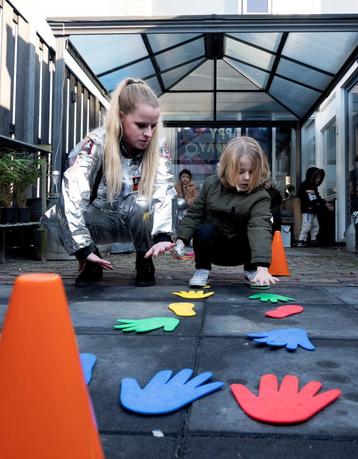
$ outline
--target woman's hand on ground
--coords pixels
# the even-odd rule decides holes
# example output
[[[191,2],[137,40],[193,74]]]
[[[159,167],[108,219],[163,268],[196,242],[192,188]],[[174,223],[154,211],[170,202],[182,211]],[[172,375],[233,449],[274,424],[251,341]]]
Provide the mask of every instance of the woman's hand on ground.
[[[114,269],[112,264],[110,262],[99,257],[97,255],[93,253],[92,253],[87,256],[86,261],[91,261],[89,262],[95,263],[99,265],[104,269],[108,270],[112,270]]]
[[[257,269],[256,275],[253,279],[252,282],[253,284],[266,285],[276,284],[280,280],[277,278],[272,276],[269,272],[267,267],[262,267],[258,266]]]
[[[171,250],[175,247],[175,243],[173,243],[168,241],[165,241],[154,244],[147,252],[146,251],[145,258],[153,257],[157,257],[159,255]]]

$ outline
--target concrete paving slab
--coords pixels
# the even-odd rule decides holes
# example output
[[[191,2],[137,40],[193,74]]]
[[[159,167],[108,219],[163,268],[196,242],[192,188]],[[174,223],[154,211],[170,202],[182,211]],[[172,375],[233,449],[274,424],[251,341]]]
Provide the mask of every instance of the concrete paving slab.
[[[7,305],[12,291],[13,287],[14,286],[10,285],[1,284],[0,287],[0,304],[3,305]]]
[[[213,300],[207,308],[204,331],[204,335],[221,336],[246,336],[246,333],[251,333],[282,328],[304,328],[308,333],[310,338],[327,338],[358,339],[358,312],[352,305],[334,304],[321,305],[317,304],[302,304],[305,309],[302,313],[282,319],[273,319],[264,316],[265,312],[276,308],[277,305],[262,303],[256,303],[247,302],[246,304],[236,303],[220,303]]]
[[[94,301],[105,300],[109,301],[128,300],[133,301],[134,299],[137,301],[158,300],[162,301],[167,300],[171,302],[180,300],[180,297],[172,294],[173,291],[188,290],[187,285],[179,284],[165,285],[157,285],[150,287],[141,288],[130,286],[123,286],[99,285],[88,287],[68,290],[68,297],[69,301],[80,301],[87,300]]]
[[[318,440],[307,438],[303,439],[281,438],[273,438],[269,439],[261,438],[238,438],[228,437],[224,438],[212,437],[192,437],[187,441],[184,457],[188,459],[197,459],[208,458],[223,459],[244,458],[275,459],[279,458],[300,459],[351,459],[356,456],[358,444],[356,440],[337,441],[333,440]]]
[[[201,343],[198,372],[204,370],[213,371],[217,379],[225,382],[224,388],[220,391],[194,403],[191,408],[190,431],[223,433],[228,432],[274,435],[290,434],[295,435],[307,435],[350,436],[357,438],[358,432],[358,392],[356,382],[358,371],[357,353],[358,349],[357,342],[329,340],[320,340],[315,351],[311,352],[300,349],[293,353],[283,349],[272,350],[266,347],[260,348],[247,343],[243,338],[204,338]],[[342,390],[343,396],[305,423],[293,426],[276,426],[257,422],[248,417],[237,404],[230,390],[230,384],[237,383],[246,384],[256,395],[261,374],[277,374],[280,383],[286,374],[296,374],[300,381],[300,387],[314,380],[323,382],[323,390],[336,388]]]
[[[114,329],[118,319],[142,319],[152,317],[164,317],[177,318],[180,322],[177,328],[172,332],[168,333],[162,329],[150,332],[150,334],[167,335],[167,334],[186,335],[199,335],[202,322],[202,316],[203,306],[202,302],[194,302],[195,306],[196,316],[190,317],[180,317],[175,315],[172,311],[167,308],[170,302],[152,301],[142,302],[144,301],[88,301],[84,300],[80,302],[72,302],[70,305],[72,320],[77,332],[80,333],[92,333],[121,334],[122,332]],[[178,301],[174,299],[174,302],[181,302],[178,297]]]
[[[303,288],[299,284],[297,287],[276,285],[267,290],[263,291],[265,293],[273,293],[294,298],[294,301],[290,301],[289,303],[296,303],[300,304],[305,303],[315,303],[328,304],[332,303],[336,304],[343,303],[341,300],[320,288],[307,286]],[[248,301],[253,304],[262,303],[257,300],[249,300],[248,297],[254,294],[261,293],[262,291],[245,286],[233,287],[235,286],[222,286],[215,288],[213,285],[213,289],[216,293],[213,297],[208,299],[209,302],[216,301],[223,301],[245,303]],[[287,303],[279,302],[278,305],[286,304]]]
[[[193,338],[176,337],[172,340],[167,337],[152,336],[148,335],[142,336],[134,335],[126,336],[120,335],[116,336],[110,335],[103,336],[85,335],[79,335],[78,340],[80,351],[96,354],[97,359],[89,388],[99,429],[103,433],[113,432],[118,433],[150,433],[155,429],[161,429],[165,434],[172,433],[177,433],[181,431],[186,408],[172,414],[159,416],[143,416],[125,411],[119,404],[120,382],[124,377],[132,377],[136,378],[140,386],[144,387],[157,372],[166,369],[170,369],[176,372],[184,368],[193,368],[197,344],[197,340]]]
[[[157,438],[159,437],[136,435],[101,435],[101,439],[106,458],[117,459],[154,459],[152,458],[165,459],[174,458],[177,441],[175,438],[171,437]]]
[[[356,287],[326,287],[325,286],[324,291],[347,303],[352,304],[358,306],[358,288]]]

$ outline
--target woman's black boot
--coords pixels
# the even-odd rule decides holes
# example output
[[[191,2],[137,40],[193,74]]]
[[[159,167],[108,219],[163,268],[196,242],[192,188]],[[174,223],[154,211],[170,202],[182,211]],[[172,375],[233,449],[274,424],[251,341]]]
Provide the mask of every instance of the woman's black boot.
[[[75,287],[85,287],[90,286],[102,280],[103,276],[103,268],[99,265],[90,261],[86,261],[83,269],[75,281]],[[95,254],[101,258],[102,258],[97,248]]]
[[[155,270],[153,262],[151,257],[149,258],[144,258],[145,252],[136,252],[136,271],[135,286],[142,287],[146,287],[155,285]]]

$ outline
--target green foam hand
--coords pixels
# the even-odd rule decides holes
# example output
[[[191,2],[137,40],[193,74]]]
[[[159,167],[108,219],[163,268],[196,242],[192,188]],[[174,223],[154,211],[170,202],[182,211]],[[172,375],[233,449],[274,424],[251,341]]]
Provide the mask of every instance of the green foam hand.
[[[276,303],[279,301],[285,302],[294,300],[294,298],[284,296],[276,294],[270,293],[260,293],[249,296],[249,299],[257,299],[263,302],[267,302]]]
[[[167,332],[171,332],[177,327],[179,323],[179,319],[167,317],[150,317],[152,318],[140,319],[119,319],[116,321],[120,324],[113,327],[116,329],[118,329],[124,332],[134,332],[141,333],[151,331],[162,328]]]

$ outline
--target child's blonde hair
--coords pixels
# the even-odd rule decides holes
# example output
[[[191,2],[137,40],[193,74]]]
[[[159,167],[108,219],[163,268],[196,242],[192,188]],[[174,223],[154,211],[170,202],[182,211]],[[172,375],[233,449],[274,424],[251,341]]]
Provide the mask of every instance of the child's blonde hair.
[[[159,103],[158,98],[149,86],[142,80],[131,78],[127,78],[121,82],[112,94],[110,105],[107,113],[105,122],[106,136],[104,150],[104,173],[106,180],[108,201],[112,202],[115,195],[121,191],[122,181],[122,170],[120,156],[120,141],[123,134],[123,130],[120,118],[120,112],[127,114],[134,112],[140,104],[148,105],[154,108],[159,108]],[[141,178],[139,186],[139,194],[145,196],[150,200],[157,169],[159,153],[158,148],[158,127],[154,129],[152,138],[144,154]]]
[[[218,176],[224,187],[237,187],[237,180],[240,173],[240,158],[243,156],[248,156],[252,162],[252,172],[247,191],[248,193],[260,185],[262,185],[270,176],[270,172],[267,157],[257,141],[250,137],[243,136],[232,139],[225,147],[219,161],[217,170]]]

